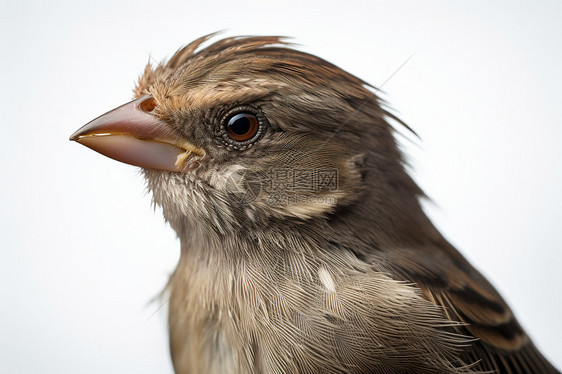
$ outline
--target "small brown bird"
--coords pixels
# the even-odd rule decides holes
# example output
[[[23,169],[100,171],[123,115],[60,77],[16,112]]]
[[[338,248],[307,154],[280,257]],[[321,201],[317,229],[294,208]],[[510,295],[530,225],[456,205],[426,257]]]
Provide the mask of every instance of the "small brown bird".
[[[176,373],[554,373],[558,372],[535,347],[499,294],[435,228],[419,206],[423,193],[407,173],[389,119],[400,121],[381,107],[381,101],[368,84],[320,58],[293,49],[279,37],[237,37],[222,39],[202,49],[207,35],[178,50],[168,61],[153,67],[148,64],[134,91],[135,100],[99,117],[77,131],[70,138],[111,158],[142,167],[154,199],[181,240],[181,257],[169,284],[169,326],[171,355]]]

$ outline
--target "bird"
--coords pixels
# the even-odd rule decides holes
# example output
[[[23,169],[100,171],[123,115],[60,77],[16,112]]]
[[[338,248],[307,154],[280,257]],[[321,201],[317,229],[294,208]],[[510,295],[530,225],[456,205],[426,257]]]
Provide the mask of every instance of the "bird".
[[[441,235],[420,206],[426,196],[407,171],[406,157],[398,147],[397,127],[414,132],[393,113],[373,86],[325,60],[297,49],[288,38],[273,36],[236,36],[219,39],[212,33],[190,42],[158,65],[148,62],[134,89],[133,100],[89,122],[69,138],[113,159],[140,167],[153,200],[181,242],[179,261],[166,286],[170,353],[175,373],[558,373],[557,369],[540,353],[496,289]]]

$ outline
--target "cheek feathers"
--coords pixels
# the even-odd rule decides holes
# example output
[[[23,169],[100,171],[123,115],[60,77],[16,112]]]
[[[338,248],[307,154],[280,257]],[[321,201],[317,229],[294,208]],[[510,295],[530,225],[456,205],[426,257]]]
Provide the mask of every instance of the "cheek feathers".
[[[337,207],[348,205],[356,201],[362,193],[361,172],[361,155],[350,155],[350,150],[333,141],[327,141],[306,136],[296,136],[292,135],[285,138],[270,146],[267,150],[252,166],[253,173],[247,176],[257,178],[260,189],[255,201],[256,208],[267,213],[281,218],[294,217],[301,219],[305,219],[324,216],[334,211]]]

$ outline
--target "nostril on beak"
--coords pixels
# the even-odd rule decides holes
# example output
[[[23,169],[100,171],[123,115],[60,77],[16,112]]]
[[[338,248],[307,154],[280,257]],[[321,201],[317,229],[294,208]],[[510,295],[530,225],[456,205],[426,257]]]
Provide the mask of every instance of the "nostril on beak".
[[[155,108],[156,106],[156,102],[154,98],[152,97],[148,97],[147,99],[143,101],[139,104],[139,108],[144,112],[148,113],[152,112]]]

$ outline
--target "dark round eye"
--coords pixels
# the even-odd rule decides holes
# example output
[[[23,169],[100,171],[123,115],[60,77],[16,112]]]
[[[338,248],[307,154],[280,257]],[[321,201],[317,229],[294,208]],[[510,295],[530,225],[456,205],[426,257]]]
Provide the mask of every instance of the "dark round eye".
[[[233,140],[241,142],[248,140],[255,136],[258,131],[259,125],[258,119],[255,114],[249,113],[240,113],[231,117],[228,121],[226,125],[226,129],[229,135]]]

